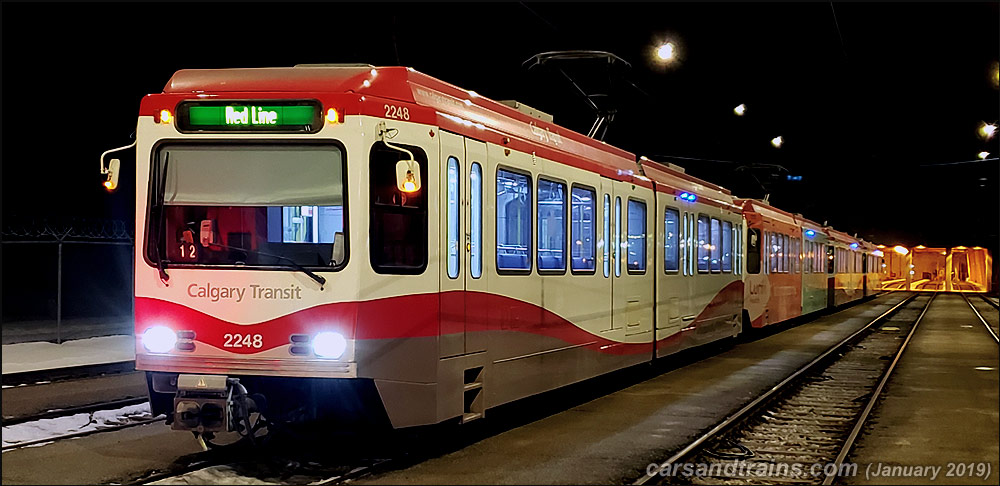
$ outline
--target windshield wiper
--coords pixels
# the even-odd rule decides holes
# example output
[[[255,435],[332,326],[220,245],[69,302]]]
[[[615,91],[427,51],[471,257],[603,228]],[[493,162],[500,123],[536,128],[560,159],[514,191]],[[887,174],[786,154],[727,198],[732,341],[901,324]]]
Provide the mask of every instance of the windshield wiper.
[[[326,281],[324,277],[318,275],[289,258],[282,256],[239,247],[230,246],[217,243],[211,243],[210,246],[215,246],[229,250],[241,251],[248,254],[253,254],[262,256],[275,258],[289,262],[287,265],[278,264],[281,266],[294,269],[302,272],[317,282],[321,286],[321,290]]]
[[[169,275],[165,272],[166,266],[160,250],[160,241],[162,237],[165,242],[164,227],[165,197],[165,189],[167,177],[167,170],[169,159],[169,151],[164,157],[163,165],[161,169],[162,173],[160,178],[156,204],[155,206],[158,210],[158,221],[156,229],[157,234],[154,243],[156,262],[160,278],[165,284],[169,279]]]

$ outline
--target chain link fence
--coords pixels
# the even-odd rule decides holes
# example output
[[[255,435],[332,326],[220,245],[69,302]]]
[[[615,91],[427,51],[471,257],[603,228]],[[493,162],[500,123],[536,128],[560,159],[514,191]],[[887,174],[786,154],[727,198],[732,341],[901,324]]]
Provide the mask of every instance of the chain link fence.
[[[61,342],[65,340],[133,333],[133,264],[134,230],[130,221],[86,218],[63,219],[6,217],[0,238],[2,246],[2,318],[3,344],[40,341]]]

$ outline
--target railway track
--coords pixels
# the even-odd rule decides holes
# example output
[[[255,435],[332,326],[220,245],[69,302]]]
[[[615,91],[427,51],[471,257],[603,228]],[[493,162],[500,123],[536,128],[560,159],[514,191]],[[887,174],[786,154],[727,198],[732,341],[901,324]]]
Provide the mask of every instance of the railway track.
[[[906,346],[933,300],[935,295],[915,294],[887,311],[772,388],[662,463],[649,465],[646,475],[635,481],[635,485],[688,483],[701,484],[829,484],[843,472],[843,462]]]
[[[998,337],[998,332],[987,320],[979,310],[968,297],[966,294],[962,293],[962,297],[969,306],[986,329],[987,331],[998,344],[1000,344],[1000,337]],[[988,298],[980,294],[981,299],[990,304],[995,310],[1000,308],[998,305]]]
[[[39,437],[10,443],[2,446],[2,452],[101,433],[106,433],[142,425],[165,421],[165,416],[152,417],[148,412],[148,405],[145,413],[134,408],[149,401],[145,398],[132,398],[122,400],[49,411],[43,413],[4,420],[5,443],[9,437],[17,434],[16,427],[30,427],[42,431],[55,429],[60,421],[71,421],[75,417],[80,416],[78,422],[86,418],[86,423],[72,424],[75,431],[60,433],[42,433]],[[118,417],[112,413],[118,410],[127,410]],[[85,413],[87,417],[82,417]]]

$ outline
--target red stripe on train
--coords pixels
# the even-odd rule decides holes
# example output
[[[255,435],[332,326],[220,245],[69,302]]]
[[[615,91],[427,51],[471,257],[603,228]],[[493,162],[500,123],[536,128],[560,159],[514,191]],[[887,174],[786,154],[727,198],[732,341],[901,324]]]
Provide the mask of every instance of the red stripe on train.
[[[368,301],[324,304],[258,323],[241,325],[218,318],[176,303],[145,297],[136,297],[136,334],[141,335],[149,326],[164,325],[176,330],[190,330],[196,333],[196,340],[223,349],[226,334],[260,334],[264,336],[264,345],[260,348],[224,348],[238,354],[253,354],[286,344],[291,334],[314,334],[321,331],[337,331],[349,339],[393,339],[438,336],[444,327],[444,333],[461,332],[461,323],[441,321],[440,300],[453,301],[457,297],[464,294],[468,332],[495,331],[522,332],[557,338],[571,345],[589,343],[586,347],[603,353],[624,354],[651,352],[650,343],[622,343],[604,338],[589,332],[552,312],[532,304],[495,294],[457,291],[453,292],[410,295]],[[723,288],[697,317],[689,328],[720,315],[732,314],[732,305],[743,295],[742,282],[736,280]],[[662,344],[681,338],[679,333],[658,341]]]

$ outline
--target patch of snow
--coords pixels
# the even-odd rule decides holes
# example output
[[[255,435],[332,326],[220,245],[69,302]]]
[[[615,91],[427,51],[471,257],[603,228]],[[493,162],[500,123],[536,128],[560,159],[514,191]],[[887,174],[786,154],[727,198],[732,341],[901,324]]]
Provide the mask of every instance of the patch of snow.
[[[115,335],[68,341],[58,344],[46,342],[33,342],[2,345],[2,373],[4,374],[60,368],[130,361],[135,359],[136,338],[131,335]]]
[[[55,437],[67,434],[101,429],[141,420],[145,420],[153,418],[150,411],[149,402],[132,405],[113,410],[103,410],[90,413],[80,413],[68,416],[40,420],[2,427],[2,446],[7,446],[25,442]]]
[[[147,484],[164,485],[197,485],[208,484],[231,485],[272,485],[283,484],[263,481],[254,477],[249,477],[241,475],[229,466],[212,466],[206,468],[176,476],[149,483]]]

